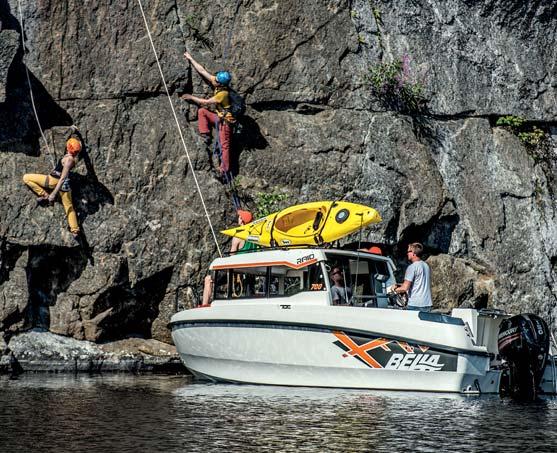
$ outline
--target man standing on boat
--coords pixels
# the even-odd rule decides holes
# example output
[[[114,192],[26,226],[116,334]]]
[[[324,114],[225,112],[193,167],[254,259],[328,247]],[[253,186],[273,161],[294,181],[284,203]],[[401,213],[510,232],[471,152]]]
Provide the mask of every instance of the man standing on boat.
[[[432,306],[430,269],[427,263],[421,259],[423,252],[423,245],[419,243],[412,243],[408,245],[407,254],[407,258],[411,263],[406,270],[403,284],[393,289],[397,294],[407,293],[409,298],[408,301],[407,310],[431,311]]]

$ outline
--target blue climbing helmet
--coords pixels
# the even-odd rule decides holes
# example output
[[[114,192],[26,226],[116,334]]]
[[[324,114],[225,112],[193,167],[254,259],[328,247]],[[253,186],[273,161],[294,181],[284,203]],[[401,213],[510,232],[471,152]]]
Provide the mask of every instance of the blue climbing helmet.
[[[231,81],[231,74],[227,71],[218,71],[216,74],[216,81],[221,85],[228,86]]]

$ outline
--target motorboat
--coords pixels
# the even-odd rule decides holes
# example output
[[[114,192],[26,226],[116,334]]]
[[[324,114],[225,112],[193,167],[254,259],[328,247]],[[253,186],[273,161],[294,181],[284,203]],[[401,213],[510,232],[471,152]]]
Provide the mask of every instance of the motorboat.
[[[546,323],[534,314],[515,317],[498,310],[478,310],[471,308],[455,308],[449,314],[406,310],[387,291],[395,281],[395,265],[389,257],[364,252],[330,248],[290,248],[262,249],[249,253],[240,253],[215,259],[210,266],[213,277],[213,299],[211,305],[177,312],[171,319],[172,338],[185,365],[196,377],[218,381],[275,385],[468,393],[535,392],[540,389],[548,393],[555,393],[555,360],[549,353],[549,333]],[[342,305],[335,305],[330,274],[333,269],[343,274],[343,286],[351,288],[351,299]]]

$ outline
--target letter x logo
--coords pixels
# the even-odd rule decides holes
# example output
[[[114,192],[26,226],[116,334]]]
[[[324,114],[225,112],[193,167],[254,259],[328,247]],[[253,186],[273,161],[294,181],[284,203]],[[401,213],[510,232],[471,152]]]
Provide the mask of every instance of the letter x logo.
[[[342,344],[348,348],[348,350],[345,354],[345,356],[352,355],[362,360],[369,366],[373,368],[383,368],[374,358],[367,354],[366,352],[380,347],[386,351],[390,351],[390,349],[387,345],[393,341],[380,338],[370,341],[361,345],[356,344],[352,339],[342,332],[338,331],[332,331],[335,336]]]

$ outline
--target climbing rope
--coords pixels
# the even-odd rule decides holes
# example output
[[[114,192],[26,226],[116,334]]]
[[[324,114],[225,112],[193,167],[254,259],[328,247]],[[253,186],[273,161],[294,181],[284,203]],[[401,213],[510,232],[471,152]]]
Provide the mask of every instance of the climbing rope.
[[[30,97],[33,110],[38,127],[46,147],[51,160],[54,161],[53,155],[49,146],[41,125],[35,103],[32,87],[31,83],[29,70],[25,62],[25,58],[27,55],[25,41],[25,34],[23,22],[23,17],[21,7],[21,0],[18,0],[19,21],[21,30],[21,39],[24,58],[24,65],[26,73],[26,76],[29,88]]]
[[[201,190],[189,153],[180,125],[165,79],[158,56],[146,18],[144,10],[142,5],[141,0],[137,0],[143,19],[147,33],[156,61],[167,96],[177,127],[182,144],[186,154],[187,159],[191,169],[195,184],[199,194],[205,213],[212,234],[220,257],[222,257],[222,253],[206,206]]]

